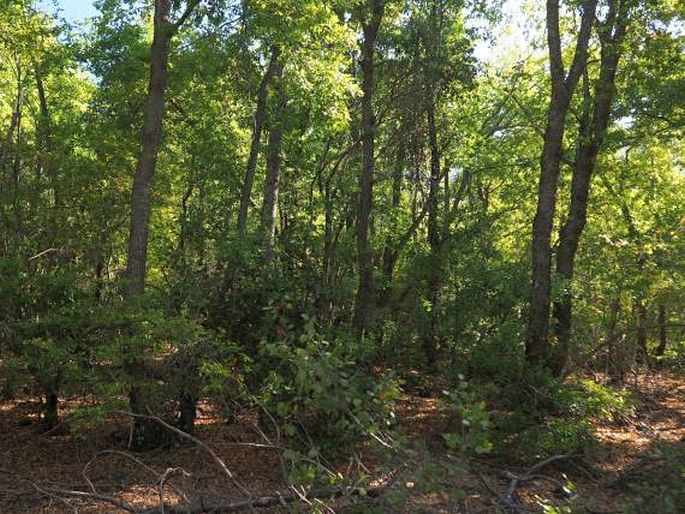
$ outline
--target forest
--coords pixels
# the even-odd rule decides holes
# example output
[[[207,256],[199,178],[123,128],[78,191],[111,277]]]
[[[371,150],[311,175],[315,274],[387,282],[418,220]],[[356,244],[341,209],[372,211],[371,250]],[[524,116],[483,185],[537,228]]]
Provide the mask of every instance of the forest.
[[[234,512],[653,514],[685,513],[685,2],[680,0],[95,0],[92,15],[78,21],[64,17],[59,1],[3,0],[0,4],[0,512],[178,514]]]

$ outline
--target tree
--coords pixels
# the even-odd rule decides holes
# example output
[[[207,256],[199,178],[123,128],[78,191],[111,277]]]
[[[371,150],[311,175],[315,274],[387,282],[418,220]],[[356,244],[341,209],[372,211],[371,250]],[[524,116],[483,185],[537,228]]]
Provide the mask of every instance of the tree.
[[[140,295],[144,292],[152,190],[152,185],[162,134],[164,107],[164,99],[167,85],[169,52],[172,39],[201,0],[189,0],[184,11],[175,22],[171,20],[172,0],[155,0],[154,9],[154,27],[150,58],[150,67],[147,100],[141,137],[141,147],[135,171],[131,195],[131,210],[127,266],[126,296],[130,298]]]
[[[547,122],[544,134],[544,145],[541,158],[541,172],[539,181],[537,209],[533,223],[532,260],[532,287],[529,320],[529,330],[526,352],[527,360],[533,364],[548,364],[550,356],[549,325],[552,284],[552,253],[551,238],[556,207],[559,171],[562,161],[562,147],[566,124],[566,119],[576,87],[587,66],[587,58],[591,32],[594,23],[597,0],[588,0],[583,3],[581,22],[572,62],[567,73],[564,69],[559,18],[560,4],[559,0],[548,0],[546,13],[547,42],[549,58],[551,87],[552,91],[547,112]]]
[[[574,273],[574,263],[581,235],[586,224],[591,179],[609,122],[614,95],[616,74],[620,57],[623,51],[623,42],[630,16],[629,2],[625,0],[611,0],[607,17],[598,27],[600,46],[599,76],[596,83],[593,98],[591,98],[589,79],[586,72],[584,77],[583,110],[579,124],[571,190],[571,200],[565,222],[561,228],[558,246],[556,252],[556,268],[554,282],[562,285],[562,291],[554,301],[553,315],[558,343],[557,355],[552,360],[552,370],[559,376],[565,368],[571,340],[572,314],[572,284]]]
[[[131,209],[129,239],[127,258],[127,280],[125,296],[130,300],[144,293],[149,231],[150,214],[152,195],[152,183],[162,136],[164,100],[167,85],[169,52],[172,38],[190,15],[200,0],[189,0],[184,11],[175,22],[171,21],[172,0],[155,0],[153,38],[151,46],[148,91],[141,141],[141,147],[135,171],[131,195]],[[134,441],[137,448],[148,448],[160,445],[159,428],[155,421],[139,418],[134,423]],[[138,385],[134,383],[129,392],[130,407],[133,413],[146,414],[147,401],[143,396]],[[129,348],[126,353],[134,353],[125,357],[125,364],[133,376],[139,375],[141,357]]]
[[[257,95],[257,104],[255,110],[251,143],[241,195],[241,199],[237,222],[238,230],[243,235],[246,229],[248,210],[251,200],[252,189],[254,181],[261,142],[262,131],[266,120],[268,93],[273,79],[280,79],[283,71],[283,64],[281,60],[281,51],[278,45],[274,45],[271,50],[271,55],[269,64],[260,82]]]
[[[362,27],[361,54],[361,62],[362,78],[361,82],[362,94],[361,104],[362,118],[361,138],[362,142],[362,167],[359,179],[359,196],[357,214],[357,247],[359,278],[356,298],[353,324],[356,337],[361,340],[373,321],[375,297],[373,253],[370,238],[371,217],[373,205],[373,187],[375,167],[375,136],[377,123],[373,106],[376,76],[375,67],[375,51],[376,41],[385,9],[385,0],[368,0],[358,6],[356,15]]]

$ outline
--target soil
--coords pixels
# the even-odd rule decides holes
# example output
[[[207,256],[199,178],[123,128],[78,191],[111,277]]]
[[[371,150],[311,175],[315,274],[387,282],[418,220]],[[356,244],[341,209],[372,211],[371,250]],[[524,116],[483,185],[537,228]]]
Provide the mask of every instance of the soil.
[[[361,445],[348,458],[325,464],[335,476],[351,478],[365,474],[364,481],[347,488],[320,486],[320,502],[299,488],[289,489],[285,479],[290,466],[283,460],[281,448],[289,445],[286,439],[259,429],[257,412],[240,412],[229,425],[207,404],[200,405],[195,436],[202,444],[184,442],[146,453],[132,453],[127,447],[131,423],[125,416],[115,416],[79,430],[66,426],[48,436],[40,433],[38,400],[26,398],[0,404],[0,513],[81,513],[160,512],[160,496],[164,501],[164,512],[211,512],[250,511],[250,507],[237,508],[251,496],[259,512],[311,511],[317,502],[320,510],[330,512],[439,512],[452,513],[543,512],[546,504],[560,509],[552,512],[625,513],[685,512],[685,505],[678,505],[685,493],[672,491],[685,483],[685,423],[685,381],[666,373],[639,376],[631,386],[639,400],[634,414],[611,422],[594,422],[599,448],[590,454],[559,455],[532,465],[513,465],[493,457],[466,456],[447,449],[442,436],[451,422],[435,397],[404,396],[397,408],[403,451],[382,450],[387,440],[383,433]],[[72,399],[59,406],[64,420],[84,399]],[[219,458],[228,469],[220,469]]]

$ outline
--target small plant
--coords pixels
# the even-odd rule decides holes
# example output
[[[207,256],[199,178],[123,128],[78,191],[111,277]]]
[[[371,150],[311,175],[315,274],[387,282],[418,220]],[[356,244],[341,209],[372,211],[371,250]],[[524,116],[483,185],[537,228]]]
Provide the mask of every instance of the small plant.
[[[459,375],[460,382],[457,389],[442,391],[447,399],[447,405],[457,426],[457,431],[444,433],[443,438],[449,448],[463,452],[489,453],[492,449],[493,445],[490,439],[492,424],[485,404],[482,400],[478,400],[475,394],[469,390],[469,384],[465,381],[464,376]]]
[[[391,423],[394,419],[393,405],[399,394],[398,383],[392,374],[377,375],[363,366],[365,352],[363,347],[353,341],[329,342],[317,335],[313,322],[306,322],[304,332],[297,337],[275,342],[262,342],[262,356],[275,364],[263,384],[263,397],[267,406],[283,420],[286,433],[295,434],[300,430],[333,447],[344,441],[351,441],[363,434],[375,432]]]
[[[559,411],[569,413],[580,418],[595,417],[603,420],[614,421],[632,415],[634,411],[634,402],[630,392],[618,390],[597,383],[587,379],[582,379],[572,386],[563,387],[559,389],[556,403]]]

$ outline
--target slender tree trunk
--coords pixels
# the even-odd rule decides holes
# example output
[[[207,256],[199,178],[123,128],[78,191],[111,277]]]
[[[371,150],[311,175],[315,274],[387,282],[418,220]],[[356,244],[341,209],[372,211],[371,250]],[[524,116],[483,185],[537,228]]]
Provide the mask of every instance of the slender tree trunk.
[[[131,214],[127,266],[127,281],[125,295],[128,300],[140,295],[144,292],[153,179],[162,135],[165,93],[168,76],[168,62],[171,39],[200,0],[188,0],[185,11],[175,23],[170,22],[171,0],[155,0],[154,9],[154,31],[151,49],[148,93],[141,139],[141,147],[134,177],[131,199]],[[133,378],[133,384],[129,392],[129,405],[132,413],[145,414],[149,405],[146,396],[136,383],[143,373],[144,367],[140,356],[128,348],[124,363]],[[138,449],[148,449],[158,446],[162,441],[163,434],[155,421],[136,419],[134,423],[133,445]]]
[[[251,143],[241,195],[237,224],[238,229],[241,234],[245,233],[247,224],[248,212],[251,201],[251,197],[261,143],[261,136],[266,118],[267,110],[267,104],[269,89],[272,81],[282,68],[280,61],[280,51],[279,47],[275,46],[271,50],[271,56],[269,64],[265,73],[260,83],[257,96],[257,103],[255,111]]]
[[[534,364],[542,364],[546,362],[549,351],[548,331],[549,327],[549,314],[551,295],[551,235],[556,205],[556,196],[565,119],[568,103],[565,98],[555,98],[554,94],[550,103],[542,160],[542,171],[539,184],[537,209],[533,224],[532,261],[532,288],[529,321],[529,336],[526,352],[527,361]]]
[[[102,250],[98,250],[96,258],[95,269],[95,289],[94,294],[95,302],[98,306],[101,302],[102,298],[102,294],[104,286],[104,271],[105,259]]]
[[[636,329],[636,361],[643,364],[649,364],[649,357],[647,347],[647,331],[646,327],[647,313],[647,308],[644,299],[640,298],[636,300],[635,309],[635,314],[637,326]]]
[[[356,299],[353,325],[357,339],[362,338],[372,322],[374,314],[375,295],[373,257],[370,236],[371,215],[373,203],[373,186],[375,167],[375,140],[376,122],[373,106],[373,100],[375,92],[375,68],[374,59],[376,40],[384,10],[384,0],[368,0],[367,4],[371,11],[363,22],[363,37],[361,53],[362,83],[362,169],[359,180],[359,197],[357,221],[357,240],[359,275],[359,282]]]
[[[611,307],[609,323],[605,343],[607,346],[607,359],[606,366],[607,372],[614,382],[618,383],[622,382],[623,378],[622,352],[618,352],[617,345],[616,329],[621,308],[620,291]]]
[[[45,388],[45,401],[43,422],[44,428],[49,429],[53,428],[58,425],[59,421],[58,407],[59,405],[57,388],[54,383],[48,383]]]
[[[393,181],[391,203],[393,211],[396,213],[400,206],[401,202],[401,198],[404,168],[406,163],[406,146],[401,139],[398,143],[396,161],[393,170]],[[383,253],[383,273],[385,282],[382,293],[379,299],[380,305],[385,306],[389,298],[389,294],[393,280],[395,261],[395,251],[396,247],[391,236],[387,237]]]
[[[275,91],[278,97],[273,123],[268,136],[266,152],[266,177],[262,210],[261,228],[263,240],[263,260],[265,264],[271,264],[274,260],[274,252],[276,217],[278,202],[281,166],[281,146],[284,128],[284,117],[287,101],[282,81],[283,66],[280,62],[274,76],[275,84]]]
[[[59,184],[58,169],[56,165],[52,140],[51,118],[43,81],[40,73],[37,69],[36,74],[36,80],[40,109],[40,118],[39,131],[41,143],[41,158],[42,164],[49,178],[53,194],[53,204],[59,213],[61,206],[61,199],[59,191]],[[57,221],[57,216],[52,216],[53,220]]]
[[[661,357],[664,355],[667,345],[667,311],[665,305],[661,302],[658,307],[658,316],[659,338],[659,344],[655,350],[655,354],[657,357]]]
[[[607,21],[611,26],[609,39],[601,38],[602,45],[600,63],[600,72],[592,108],[592,121],[589,125],[589,113],[587,109],[579,131],[575,163],[573,171],[571,201],[566,221],[561,229],[558,249],[556,255],[556,274],[564,285],[561,295],[555,302],[553,312],[558,343],[552,368],[556,375],[562,375],[567,360],[571,342],[572,328],[572,282],[574,274],[574,263],[580,239],[586,223],[591,180],[597,157],[603,142],[610,117],[611,109],[615,88],[615,77],[619,59],[622,40],[626,29],[627,13],[622,9],[622,0],[617,0],[611,3],[614,10]],[[586,100],[590,100],[586,77]],[[618,7],[614,5],[620,3]]]
[[[164,100],[168,74],[168,62],[170,43],[172,35],[172,26],[169,20],[171,0],[155,0],[154,32],[151,50],[151,56],[147,103],[145,110],[140,152],[135,172],[131,198],[131,213],[127,268],[127,298],[143,294],[146,268],[153,178],[161,140],[164,108]]]
[[[22,152],[23,132],[22,127],[23,113],[22,109],[23,101],[23,93],[22,96],[22,103],[18,104],[16,123],[16,139],[14,151],[14,158],[12,164],[12,179],[13,185],[12,202],[15,224],[13,234],[13,240],[14,248],[18,250],[23,234],[23,214],[22,203],[20,199],[21,168],[22,164]]]
[[[555,213],[559,171],[562,159],[562,147],[565,128],[565,121],[574,92],[587,63],[588,46],[592,25],[594,21],[597,0],[587,0],[584,4],[584,9],[572,64],[567,75],[564,74],[559,26],[559,0],[547,0],[547,27],[552,93],[548,109],[541,164],[541,173],[539,182],[537,207],[533,225],[532,258],[532,284],[526,357],[528,363],[548,365],[550,355],[549,324],[551,297],[551,262],[552,258],[551,237]]]
[[[318,307],[319,317],[326,319],[330,322],[332,306],[331,297],[332,275],[333,250],[334,246],[333,213],[333,202],[331,189],[332,175],[326,181],[324,189],[324,208],[325,212],[324,237],[324,244],[322,260],[322,289],[318,299]]]
[[[435,106],[435,98],[430,98],[427,108],[427,115],[430,152],[430,179],[428,203],[428,240],[430,248],[431,259],[428,272],[427,293],[430,309],[427,329],[422,342],[428,371],[432,371],[436,368],[437,356],[437,338],[436,334],[438,321],[438,296],[440,284],[440,259],[441,231],[438,218],[438,195],[440,186],[441,172],[440,154],[438,145]]]
[[[0,154],[0,169],[4,174],[4,169],[14,137],[15,130],[17,129],[21,115],[24,99],[25,89],[21,69],[21,59],[17,63],[17,91],[9,127]]]

